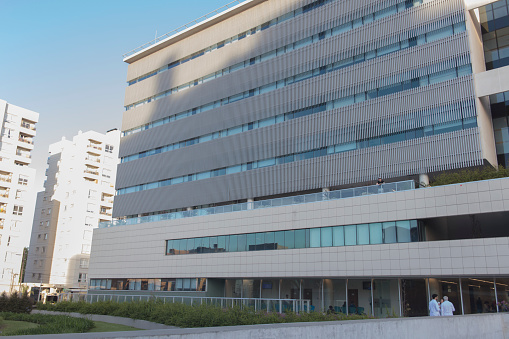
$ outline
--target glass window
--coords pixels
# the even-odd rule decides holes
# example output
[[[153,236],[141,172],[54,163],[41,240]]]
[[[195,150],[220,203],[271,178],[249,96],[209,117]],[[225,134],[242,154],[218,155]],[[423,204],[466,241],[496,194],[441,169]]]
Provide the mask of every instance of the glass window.
[[[275,238],[275,232],[266,232],[264,238],[264,250],[270,250],[277,249],[277,247],[275,245],[274,236]]]
[[[240,234],[242,235],[238,235],[237,242],[237,247],[238,251],[246,251],[246,246],[247,238],[246,234]]]
[[[356,233],[356,225],[351,225],[347,226],[344,226],[345,238],[345,245],[355,245],[357,244]]]
[[[296,248],[295,247],[295,231],[291,230],[289,231],[284,231],[285,235],[285,248],[290,249]]]
[[[217,252],[225,252],[226,250],[226,236],[218,236],[217,238],[218,244],[218,248]]]
[[[333,239],[332,236],[332,227],[324,227],[326,228],[321,228],[321,247],[328,247],[332,246]]]
[[[370,244],[380,244],[383,242],[382,231],[382,224],[380,223],[373,223],[369,225],[370,231]]]
[[[230,235],[229,238],[229,252],[234,252],[238,251],[237,243],[238,239],[238,236],[236,235]]]
[[[320,247],[320,228],[315,228],[310,230],[310,247]]]
[[[255,235],[256,241],[256,245],[255,250],[263,250],[264,248],[264,233],[256,233]]]
[[[247,234],[247,250],[250,251],[255,251],[256,241],[256,239],[255,234]]]
[[[333,227],[333,246],[343,246],[345,245],[344,238],[344,227],[342,226],[335,226],[337,227]]]
[[[304,230],[296,230],[294,231],[295,237],[295,248],[297,249],[302,248],[306,248],[306,231]]]
[[[278,231],[280,232],[275,232],[275,249],[284,249],[285,247],[285,242],[284,231]]]
[[[365,245],[370,243],[369,232],[369,225],[367,224],[360,224],[362,225],[357,225],[357,244],[360,245]]]
[[[383,233],[384,243],[395,243],[396,241],[396,227],[395,222],[384,222],[383,225]]]
[[[411,238],[410,237],[410,221],[406,220],[404,221],[397,221],[396,223],[397,237],[398,242],[410,242]]]

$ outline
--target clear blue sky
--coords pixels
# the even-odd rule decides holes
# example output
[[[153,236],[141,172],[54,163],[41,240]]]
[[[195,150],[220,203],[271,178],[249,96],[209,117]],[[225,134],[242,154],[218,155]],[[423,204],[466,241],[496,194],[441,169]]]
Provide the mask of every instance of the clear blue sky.
[[[32,165],[37,169],[37,188],[42,189],[48,146],[65,136],[69,139],[79,131],[95,130],[103,133],[112,128],[120,128],[121,124],[127,65],[122,60],[122,54],[131,50],[153,39],[156,32],[161,35],[181,26],[232,1],[230,0],[122,0],[89,0],[85,1],[63,0],[0,0],[0,99],[40,113]]]

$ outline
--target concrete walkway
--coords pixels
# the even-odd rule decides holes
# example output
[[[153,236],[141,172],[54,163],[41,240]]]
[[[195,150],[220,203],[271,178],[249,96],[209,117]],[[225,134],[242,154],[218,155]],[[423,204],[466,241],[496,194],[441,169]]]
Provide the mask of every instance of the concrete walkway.
[[[509,314],[497,313],[491,314],[471,315],[447,317],[430,317],[408,318],[361,320],[326,322],[274,324],[204,328],[174,329],[122,332],[88,333],[27,336],[23,336],[22,339],[98,339],[102,338],[131,339],[257,339],[307,339],[358,338],[369,339],[373,338],[382,339],[427,339],[431,338],[464,339],[509,339]],[[20,339],[21,337],[6,337]]]
[[[104,315],[84,314],[71,312],[62,312],[39,310],[33,309],[31,313],[36,314],[64,315],[79,318],[85,318],[94,321],[98,321],[115,324],[123,325],[145,330],[173,329],[179,328],[174,326],[168,326],[163,324],[155,323],[147,321],[121,317],[112,316]]]

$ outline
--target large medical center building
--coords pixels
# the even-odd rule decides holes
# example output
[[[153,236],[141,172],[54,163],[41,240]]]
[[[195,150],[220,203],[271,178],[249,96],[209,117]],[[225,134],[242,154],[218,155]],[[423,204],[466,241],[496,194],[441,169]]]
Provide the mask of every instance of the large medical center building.
[[[113,217],[117,219],[94,230],[91,255],[89,294],[153,295],[231,298],[278,310],[294,300],[308,300],[310,310],[323,310],[332,305],[337,312],[411,316],[425,315],[430,294],[448,295],[459,314],[503,311],[509,298],[509,178],[430,187],[426,184],[440,172],[509,164],[509,18],[507,2],[454,0],[249,0],[238,3],[126,56],[128,74]],[[374,185],[380,176],[386,184]]]

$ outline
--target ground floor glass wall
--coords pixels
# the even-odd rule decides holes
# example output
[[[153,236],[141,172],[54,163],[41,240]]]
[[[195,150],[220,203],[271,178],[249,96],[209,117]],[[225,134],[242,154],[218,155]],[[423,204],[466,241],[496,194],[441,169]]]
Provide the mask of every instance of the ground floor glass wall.
[[[509,278],[455,278],[429,277],[431,278],[353,279],[334,279],[330,278],[320,279],[247,279],[241,280],[229,279],[225,281],[225,297],[232,298],[258,298],[276,300],[281,299],[283,311],[289,308],[293,300],[298,299],[310,300],[310,311],[329,312],[349,314],[361,314],[372,315],[378,318],[397,316],[410,317],[429,315],[428,304],[432,294],[439,295],[439,301],[446,295],[455,307],[454,315],[500,312],[509,312]],[[279,311],[279,303],[272,302],[270,308],[274,311]]]

